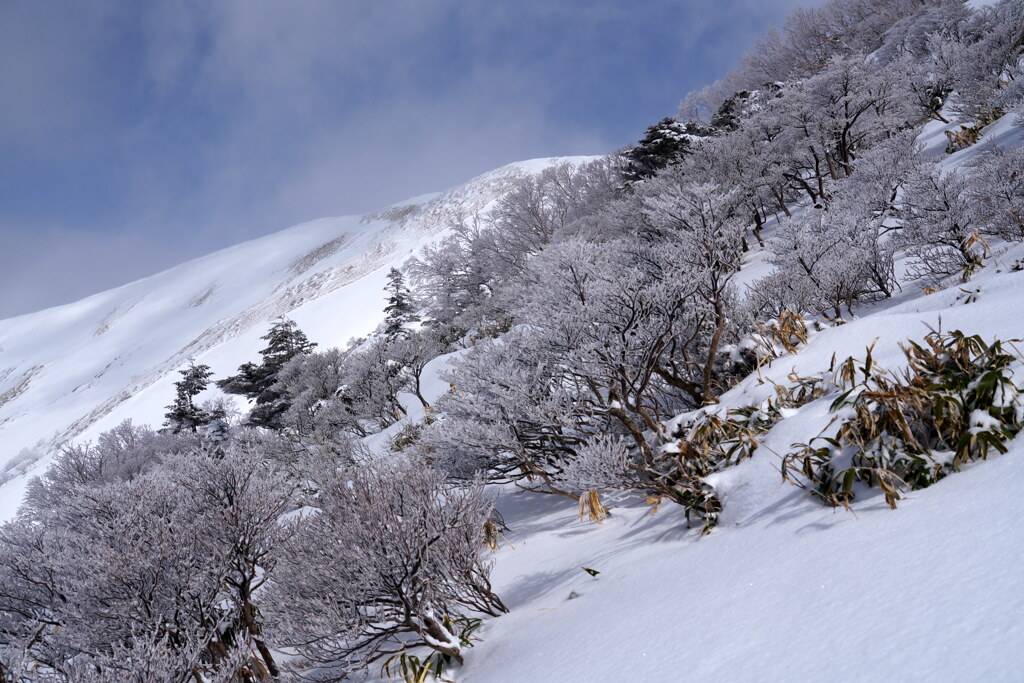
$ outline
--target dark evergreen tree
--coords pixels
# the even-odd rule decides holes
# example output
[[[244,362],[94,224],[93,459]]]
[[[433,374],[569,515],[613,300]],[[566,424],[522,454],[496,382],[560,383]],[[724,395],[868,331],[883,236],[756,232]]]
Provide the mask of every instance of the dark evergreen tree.
[[[204,364],[197,365],[190,362],[189,366],[180,372],[182,379],[175,383],[176,391],[175,401],[167,407],[168,411],[165,415],[165,429],[175,434],[185,431],[196,432],[198,428],[206,425],[215,419],[223,419],[223,413],[219,410],[208,411],[195,404],[195,397],[207,388],[211,374],[210,367]]]
[[[763,108],[773,99],[781,97],[783,88],[777,83],[766,83],[760,89],[752,90],[740,90],[724,100],[715,114],[711,117],[709,134],[721,134],[736,131],[744,121]]]
[[[249,425],[278,429],[280,416],[289,406],[288,397],[275,388],[279,372],[286,363],[296,356],[309,353],[316,345],[308,339],[293,320],[282,318],[275,321],[266,335],[261,338],[267,341],[267,347],[260,351],[263,360],[259,365],[249,362],[239,367],[238,374],[216,382],[217,386],[227,393],[245,396],[256,403],[248,419]]]
[[[690,153],[692,137],[705,137],[711,134],[710,130],[694,123],[680,121],[674,118],[666,117],[654,125],[648,127],[646,133],[636,146],[626,152],[627,165],[624,174],[627,180],[635,182],[652,176],[662,169],[679,161]]]
[[[740,123],[746,113],[747,106],[751,99],[751,92],[745,90],[737,92],[723,101],[718,110],[712,118],[711,122],[714,127],[727,131],[733,131],[739,128]]]
[[[387,282],[385,289],[389,296],[387,305],[384,310],[386,314],[385,325],[385,335],[389,340],[399,336],[407,336],[407,324],[418,321],[419,319],[408,288],[405,283],[404,277],[399,269],[391,268],[387,276]]]

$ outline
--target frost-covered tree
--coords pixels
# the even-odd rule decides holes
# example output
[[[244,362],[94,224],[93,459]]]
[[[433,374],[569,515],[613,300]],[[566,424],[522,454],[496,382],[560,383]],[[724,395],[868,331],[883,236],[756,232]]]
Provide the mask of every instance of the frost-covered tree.
[[[856,54],[870,54],[882,47],[890,30],[901,21],[920,12],[929,6],[947,4],[949,0],[832,0],[819,7],[807,8],[799,7],[791,12],[781,30],[772,28],[763,35],[754,48],[744,55],[741,73],[735,80],[754,86],[764,83],[803,79],[819,72],[831,59]]]
[[[426,407],[430,406],[422,391],[423,372],[428,363],[448,348],[434,329],[407,330],[405,334],[390,338],[384,335],[363,342],[345,351],[335,349],[297,356],[282,368],[275,390],[289,397],[289,406],[280,419],[282,430],[300,449],[311,449],[324,455],[334,453],[342,457],[348,451],[347,440],[353,437],[364,437],[388,427],[405,414],[405,409],[398,398],[400,392],[409,392]]]
[[[0,579],[4,594],[0,611],[19,622],[14,633],[34,632],[32,640],[23,643],[33,661],[63,673],[74,661],[107,655],[134,639],[169,640],[183,645],[214,642],[220,623],[223,573],[218,563],[207,556],[206,528],[176,511],[179,493],[161,473],[150,473],[126,482],[78,491],[63,502],[58,514],[45,526],[22,522],[10,523],[0,531]],[[213,667],[211,652],[177,650],[179,668],[177,680],[184,680],[201,660]],[[58,524],[73,517],[74,526]]]
[[[888,63],[895,60],[906,59],[927,64],[935,54],[929,43],[936,36],[947,41],[959,39],[959,26],[970,16],[972,9],[959,0],[936,0],[921,7],[916,11],[893,23],[884,36],[883,43],[873,55],[882,63]]]
[[[347,380],[349,352],[334,348],[323,351],[300,355],[285,364],[278,376],[277,390],[290,397],[289,407],[281,416],[282,432],[290,436],[304,448],[325,452],[332,452],[350,436],[364,436],[368,433],[353,409],[352,402],[344,397],[344,390]]]
[[[179,371],[183,378],[175,383],[176,395],[175,401],[167,407],[168,411],[165,415],[165,428],[173,433],[184,431],[194,432],[215,420],[222,420],[225,416],[221,410],[207,410],[196,404],[195,398],[207,388],[212,373],[208,365],[191,362],[188,367]]]
[[[624,177],[630,181],[639,181],[654,175],[663,169],[680,161],[690,152],[695,140],[711,135],[711,130],[691,122],[686,122],[670,117],[665,117],[657,123],[648,127],[642,139],[633,147],[624,152],[627,164],[624,170]]]
[[[319,494],[319,512],[288,522],[286,552],[281,555],[268,596],[267,611],[275,625],[272,632],[278,643],[294,648],[302,657],[299,668],[305,663],[327,664],[347,672],[360,669],[384,657],[421,645],[461,662],[464,653],[459,620],[479,614],[496,616],[508,610],[489,586],[490,563],[485,560],[484,527],[493,505],[479,481],[463,488],[446,484],[444,476],[420,463],[394,463],[347,471]]]
[[[459,479],[470,480],[481,470],[494,482],[512,482],[527,490],[575,497],[574,493],[555,484],[564,460],[572,457],[583,440],[578,425],[589,420],[586,406],[577,401],[570,383],[561,383],[563,376],[539,357],[536,330],[518,326],[498,340],[489,340],[476,345],[470,352],[455,362],[455,370],[448,376],[453,390],[441,398],[436,406],[443,418],[425,431],[422,439],[428,455],[438,466]]]
[[[553,243],[530,262],[529,286],[523,289],[523,304],[516,317],[523,322],[499,340],[476,346],[458,362],[451,378],[454,390],[437,405],[444,419],[424,435],[424,443],[454,470],[486,469],[497,480],[513,481],[527,489],[577,497],[579,492],[564,489],[560,478],[583,444],[602,434],[624,434],[635,448],[644,485],[670,497],[678,493],[656,473],[657,446],[667,437],[663,420],[685,407],[694,407],[717,391],[711,348],[722,339],[731,322],[725,315],[719,328],[715,307],[705,296],[726,295],[721,276],[728,280],[727,267],[716,275],[708,275],[717,265],[703,260],[702,251],[707,245],[695,236],[685,257],[706,265],[700,272],[679,266],[684,253],[670,250],[671,238],[655,245],[623,240],[598,244],[575,238]]]
[[[873,291],[871,280],[877,234],[862,213],[838,209],[810,210],[782,223],[771,245],[772,257],[777,273],[753,285],[754,297],[769,313],[778,314],[784,309],[802,313],[824,314],[842,318],[844,309],[850,311]],[[891,272],[891,259],[888,268]]]
[[[923,159],[908,175],[905,185],[898,242],[911,258],[908,275],[933,287],[939,285],[943,279],[955,275],[965,282],[982,264],[988,248],[981,234],[982,228],[976,208],[972,200],[967,179],[958,172],[945,172],[935,163]]]
[[[863,56],[855,56],[833,59],[814,76],[787,86],[782,97],[772,103],[771,113],[778,117],[784,132],[781,142],[790,153],[793,166],[786,174],[792,188],[805,192],[814,204],[826,202],[831,198],[829,183],[853,174],[858,156],[871,146],[906,125],[912,116],[907,95],[900,88],[900,75],[892,70],[865,63]]]
[[[109,482],[94,478],[77,483],[67,482],[62,496],[28,504],[18,519],[0,528],[0,655],[17,659],[22,666],[52,671],[57,679],[77,680],[88,671],[94,680],[142,680],[160,670],[159,680],[183,681],[198,678],[263,680],[276,673],[276,665],[263,639],[256,592],[272,571],[271,551],[281,530],[277,522],[292,492],[275,469],[260,457],[231,447],[224,452],[165,456],[161,464],[133,477]],[[123,659],[127,652],[145,652],[151,660],[140,656]]]
[[[248,418],[249,425],[279,429],[279,418],[288,408],[288,398],[274,389],[280,369],[290,360],[296,356],[309,353],[315,346],[292,320],[282,318],[275,321],[268,332],[261,339],[267,340],[267,346],[259,352],[262,358],[259,365],[249,362],[239,367],[238,374],[215,382],[225,393],[242,395],[256,402]]]
[[[710,329],[701,374],[699,395],[702,401],[710,399],[716,391],[712,369],[732,316],[733,294],[732,281],[741,264],[743,236],[747,228],[740,208],[742,199],[736,191],[724,191],[711,183],[696,183],[671,173],[659,177],[643,188],[643,208],[645,217],[663,233],[667,240],[653,252],[666,268],[673,264],[687,271],[687,287],[693,286],[692,300],[686,304],[707,311],[706,326]],[[670,366],[675,367],[693,362],[683,354],[670,353]],[[664,280],[682,279],[665,271]]]
[[[786,201],[789,190],[784,175],[784,157],[778,148],[777,140],[782,130],[767,117],[755,116],[744,120],[737,129],[725,135],[708,140],[697,149],[682,167],[683,176],[715,181],[719,186],[735,189],[738,205],[736,209],[746,220],[759,244],[765,246],[761,231],[769,216],[779,212],[788,215],[789,211]]]
[[[444,343],[430,329],[410,333],[407,337],[393,341],[388,346],[388,355],[401,366],[400,374],[405,380],[400,386],[417,398],[425,409],[430,407],[429,403],[423,393],[423,374],[427,365],[446,350]]]
[[[407,334],[409,324],[420,321],[416,308],[412,301],[411,294],[405,283],[404,277],[400,270],[392,267],[388,272],[385,290],[388,295],[388,302],[385,308],[384,334],[390,339]]]
[[[292,500],[292,489],[279,469],[253,452],[235,446],[221,457],[176,459],[170,462],[167,468],[172,480],[190,493],[181,502],[182,513],[197,519],[207,535],[205,541],[222,566],[225,597],[230,606],[221,620],[221,638],[229,648],[258,652],[259,679],[279,676],[278,666],[263,635],[264,624],[259,605],[259,591],[272,575],[276,559],[274,555],[282,541],[284,530],[278,521]]]
[[[776,272],[750,287],[750,300],[765,314],[774,318],[784,310],[841,317],[859,303],[890,297],[898,286],[894,270],[895,252],[899,242],[891,237],[898,228],[902,208],[899,202],[900,193],[915,163],[912,134],[888,138],[867,152],[859,162],[857,173],[832,184],[833,201],[825,209],[807,209],[780,223],[769,246]]]
[[[45,517],[75,491],[83,487],[100,486],[130,480],[153,469],[165,457],[176,454],[198,452],[205,446],[199,435],[188,432],[177,433],[157,432],[146,426],[138,426],[127,420],[99,436],[95,444],[89,442],[68,444],[62,448],[44,474],[30,481],[23,506],[24,513],[38,517]]]
[[[936,70],[950,80],[958,95],[953,104],[954,109],[965,123],[979,122],[985,124],[998,117],[1008,107],[1019,101],[1021,94],[1021,60],[1024,55],[1024,3],[1019,0],[1005,0],[992,6],[977,8],[960,23],[954,36],[935,34],[929,45],[937,56]]]
[[[500,333],[512,325],[511,312],[517,303],[518,288],[530,259],[552,241],[576,232],[594,232],[607,224],[601,210],[621,197],[621,160],[610,157],[585,164],[560,163],[544,169],[541,173],[524,177],[488,213],[458,222],[443,241],[426,248],[406,265],[418,296],[424,301],[428,319],[426,324],[446,342],[455,342],[471,330],[486,334]]]
[[[344,382],[338,392],[338,397],[361,423],[367,434],[383,430],[403,417],[406,412],[397,395],[407,387],[409,379],[400,360],[396,359],[392,351],[392,344],[382,337],[370,341],[348,353],[345,363]]]
[[[987,148],[970,172],[968,178],[970,196],[974,203],[985,232],[1005,240],[1016,241],[1024,240],[1024,149],[1018,148],[1008,150],[996,147]]]
[[[461,218],[452,226],[445,238],[434,244],[425,246],[418,255],[405,264],[416,293],[423,302],[427,318],[425,323],[454,343],[469,330],[493,321],[501,313],[492,306],[493,282],[489,260],[485,255],[485,244],[489,239],[486,233],[486,227],[480,217]]]
[[[779,85],[775,83],[767,83],[762,89],[742,90],[735,92],[724,99],[710,118],[711,128],[719,133],[735,131],[751,116],[763,107],[766,100],[778,96],[780,89]]]

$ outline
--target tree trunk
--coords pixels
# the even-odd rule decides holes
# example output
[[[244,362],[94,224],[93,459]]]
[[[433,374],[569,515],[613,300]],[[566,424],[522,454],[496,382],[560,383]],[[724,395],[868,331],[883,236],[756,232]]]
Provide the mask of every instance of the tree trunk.
[[[712,385],[712,379],[713,369],[725,324],[725,316],[720,295],[714,303],[716,319],[715,328],[709,347],[707,360],[705,364],[703,375],[702,394],[706,402],[710,396]]]
[[[414,377],[413,393],[421,403],[425,411],[428,411],[431,407],[427,400],[424,397],[421,392],[421,386],[420,375],[416,374]]]
[[[633,419],[621,408],[610,408],[608,413],[618,419],[629,432],[641,453],[643,460],[647,465],[653,462],[653,452],[643,435],[642,431]]]
[[[765,243],[760,232],[763,226],[764,220],[759,209],[755,209],[754,214],[754,220],[755,226],[753,229],[753,233],[759,245],[762,249],[765,248]],[[744,251],[746,251],[746,243],[744,238]]]
[[[792,218],[792,214],[785,203],[784,198],[782,191],[777,188],[773,187],[771,191],[773,195],[776,199],[778,203],[779,208],[784,212],[787,217]]]
[[[255,618],[255,608],[246,596],[242,611],[246,627],[253,638],[254,643],[264,661],[271,676],[277,678],[280,674],[279,670],[269,649],[263,640],[259,637],[260,629]]]

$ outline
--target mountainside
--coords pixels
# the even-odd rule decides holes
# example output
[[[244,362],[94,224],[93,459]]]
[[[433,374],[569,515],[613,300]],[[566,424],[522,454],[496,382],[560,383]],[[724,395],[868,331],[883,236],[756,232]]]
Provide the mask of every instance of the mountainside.
[[[753,458],[707,478],[725,505],[717,526],[707,537],[674,506],[653,507],[622,493],[605,500],[612,514],[600,525],[580,517],[575,503],[504,490],[496,502],[510,528],[496,556],[493,584],[512,612],[488,622],[457,681],[481,681],[807,681],[813,680],[1016,681],[1024,644],[1024,603],[1019,568],[1024,560],[1024,532],[1018,520],[1024,511],[1024,444],[1018,436],[1005,454],[996,453],[927,489],[905,492],[897,510],[890,510],[880,490],[858,490],[854,511],[824,507],[814,495],[780,479],[782,456],[835,425],[834,393],[784,413],[782,419],[761,437]],[[896,369],[907,363],[899,345],[922,338],[931,329],[977,334],[986,340],[1024,338],[1024,271],[1011,267],[1024,259],[1020,245],[1002,253],[966,287],[956,286],[925,296],[914,290],[899,304],[866,311],[855,321],[817,333],[796,353],[781,357],[722,396],[720,410],[763,404],[796,377],[829,377],[833,359],[864,358],[869,346],[876,365]]]
[[[71,439],[88,439],[126,419],[158,426],[174,394],[173,383],[190,359],[209,364],[218,378],[231,373],[242,363],[255,358],[270,321],[288,315],[321,347],[337,346],[371,331],[383,318],[385,274],[390,266],[399,266],[419,248],[439,238],[451,225],[484,209],[512,187],[516,180],[550,166],[557,159],[541,159],[504,166],[445,192],[418,197],[366,215],[315,220],[194,260],[151,277],[66,305],[0,322],[0,518],[9,518],[17,508],[27,479],[44,471],[53,450]]]
[[[860,489],[853,512],[823,506],[815,496],[780,479],[783,455],[835,425],[834,393],[783,412],[780,420],[759,438],[754,457],[707,478],[725,506],[717,525],[706,537],[675,505],[652,506],[627,493],[613,493],[604,500],[612,514],[599,525],[587,520],[576,504],[554,496],[536,496],[507,487],[497,490],[497,506],[508,526],[495,557],[493,584],[511,613],[485,623],[464,667],[449,674],[455,681],[665,681],[718,679],[734,681],[843,680],[1016,680],[1024,639],[1024,602],[1018,568],[1024,560],[1024,535],[1021,526],[1024,445],[1018,437],[1004,454],[994,454],[927,489],[905,492],[897,510],[890,510],[880,489]],[[894,298],[862,309],[849,322],[814,333],[799,349],[772,361],[720,397],[719,414],[776,399],[778,387],[791,387],[795,378],[832,378],[835,360],[864,358],[870,346],[875,365],[896,370],[907,365],[901,346],[934,330],[976,333],[987,341],[1023,339],[1024,245],[1000,245],[989,264],[966,284],[952,282],[929,294],[911,282]],[[985,141],[1008,149],[1022,147],[1022,133],[1013,111],[988,128]],[[746,258],[741,281],[752,282],[772,269],[754,247]],[[956,173],[978,156],[977,146],[941,158],[944,167]],[[918,141],[937,158],[942,126],[935,123],[924,127]]]
[[[711,116],[659,121],[636,146],[604,157],[514,163],[445,193],[414,199],[366,216],[314,221],[76,303],[0,324],[0,515],[14,518],[0,526],[0,681],[379,681],[474,683],[553,681],[1019,680],[1023,644],[1024,316],[1024,1],[831,0],[765,35],[721,89]],[[223,421],[224,411],[200,403],[208,374],[227,392],[255,400],[247,419]],[[122,420],[158,426],[173,395],[174,411],[161,433]]]

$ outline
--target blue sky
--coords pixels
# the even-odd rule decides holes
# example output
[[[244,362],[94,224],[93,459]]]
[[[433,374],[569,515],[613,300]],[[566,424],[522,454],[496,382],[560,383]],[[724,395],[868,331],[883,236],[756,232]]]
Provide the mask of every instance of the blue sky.
[[[608,152],[638,138],[646,126],[675,111],[683,95],[725,74],[770,22],[779,23],[795,0],[640,0],[626,1],[492,0],[195,0],[159,1],[0,0],[0,318],[75,300],[225,246],[321,216],[358,213],[452,185],[507,162],[534,157]]]

